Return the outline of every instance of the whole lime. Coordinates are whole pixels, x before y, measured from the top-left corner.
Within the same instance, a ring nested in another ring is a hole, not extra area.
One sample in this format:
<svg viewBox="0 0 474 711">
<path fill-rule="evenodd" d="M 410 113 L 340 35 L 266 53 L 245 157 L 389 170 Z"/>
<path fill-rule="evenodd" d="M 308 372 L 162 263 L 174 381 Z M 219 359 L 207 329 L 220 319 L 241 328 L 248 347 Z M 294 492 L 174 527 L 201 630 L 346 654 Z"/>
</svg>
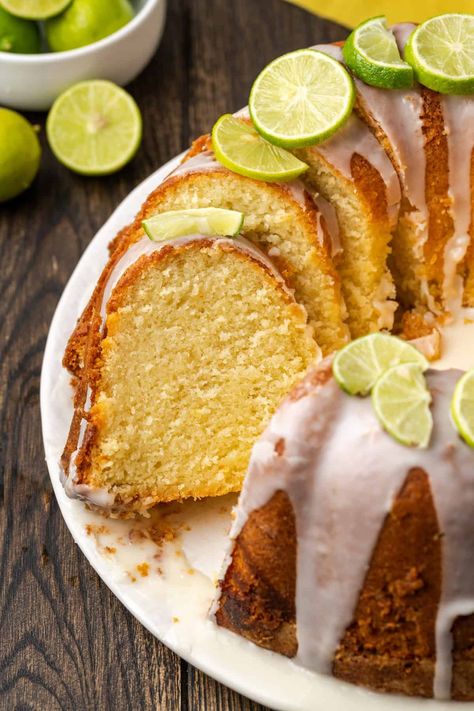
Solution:
<svg viewBox="0 0 474 711">
<path fill-rule="evenodd" d="M 39 141 L 35 131 L 29 122 L 16 112 L 0 107 L 0 202 L 4 202 L 18 195 L 29 187 L 36 175 L 39 167 L 41 152 Z"/>
<path fill-rule="evenodd" d="M 6 52 L 32 54 L 40 52 L 40 35 L 38 26 L 35 22 L 18 18 L 12 15 L 0 6 L 0 51 Z"/>
<path fill-rule="evenodd" d="M 74 0 L 64 13 L 45 22 L 46 35 L 50 49 L 57 52 L 69 50 L 87 45 L 105 38 L 125 25 L 133 18 L 134 12 L 128 0 Z"/>
</svg>

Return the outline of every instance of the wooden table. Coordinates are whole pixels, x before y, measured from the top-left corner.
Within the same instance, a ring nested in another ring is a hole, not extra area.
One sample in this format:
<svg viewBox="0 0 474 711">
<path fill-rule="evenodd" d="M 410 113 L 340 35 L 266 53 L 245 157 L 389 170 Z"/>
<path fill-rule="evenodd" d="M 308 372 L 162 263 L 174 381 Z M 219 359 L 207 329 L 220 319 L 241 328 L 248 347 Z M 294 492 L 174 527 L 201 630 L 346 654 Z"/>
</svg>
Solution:
<svg viewBox="0 0 474 711">
<path fill-rule="evenodd" d="M 278 0 L 170 0 L 165 37 L 150 66 L 129 88 L 138 101 L 144 117 L 144 141 L 136 159 L 117 175 L 99 179 L 82 178 L 69 172 L 54 160 L 44 141 L 45 114 L 28 116 L 40 126 L 44 152 L 39 178 L 25 195 L 6 205 L 0 205 L 0 391 L 1 430 L 0 457 L 3 492 L 0 522 L 1 544 L 0 709 L 95 711 L 153 709 L 197 711 L 255 711 L 262 708 L 220 685 L 175 656 L 144 629 L 107 589 L 76 547 L 62 519 L 53 496 L 44 457 L 40 426 L 39 391 L 42 355 L 51 318 L 62 291 L 76 263 L 96 231 L 130 190 L 160 165 L 187 147 L 191 139 L 209 130 L 214 120 L 222 113 L 236 110 L 246 103 L 251 82 L 261 68 L 274 57 L 293 49 L 346 36 L 346 30 Z"/>
</svg>

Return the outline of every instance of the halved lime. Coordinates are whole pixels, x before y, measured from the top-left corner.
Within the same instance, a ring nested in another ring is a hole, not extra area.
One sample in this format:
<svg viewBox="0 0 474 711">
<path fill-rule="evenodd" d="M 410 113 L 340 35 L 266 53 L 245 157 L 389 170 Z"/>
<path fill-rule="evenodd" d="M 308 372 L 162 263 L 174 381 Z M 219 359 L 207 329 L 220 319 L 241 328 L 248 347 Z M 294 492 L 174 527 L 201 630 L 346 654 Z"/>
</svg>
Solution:
<svg viewBox="0 0 474 711">
<path fill-rule="evenodd" d="M 340 387 L 352 395 L 365 395 L 369 393 L 381 374 L 389 368 L 404 363 L 415 363 L 422 371 L 428 368 L 428 361 L 416 348 L 397 337 L 381 333 L 374 333 L 354 340 L 338 352 L 333 363 L 333 374 Z"/>
<path fill-rule="evenodd" d="M 71 0 L 0 0 L 0 5 L 13 15 L 27 19 L 36 20 L 43 20 L 61 13 L 71 2 Z"/>
<path fill-rule="evenodd" d="M 326 139 L 345 123 L 351 114 L 355 97 L 353 81 L 346 69 L 337 61 L 323 52 L 310 49 L 304 49 L 288 53 L 274 60 L 259 74 L 252 87 L 249 100 L 249 109 L 251 117 L 259 133 L 273 144 L 287 148 L 294 148 L 316 144 Z"/>
<path fill-rule="evenodd" d="M 308 166 L 286 150 L 273 145 L 261 137 L 250 122 L 233 116 L 228 113 L 219 118 L 212 130 L 212 145 L 217 160 L 230 170 L 245 176 L 265 181 L 291 181 L 307 170 Z"/>
<path fill-rule="evenodd" d="M 241 231 L 244 221 L 243 213 L 232 210 L 220 208 L 198 208 L 193 209 L 170 211 L 156 215 L 142 222 L 146 234 L 154 241 L 163 241 L 172 238 L 194 234 L 217 236 L 235 236 Z"/>
<path fill-rule="evenodd" d="M 75 172 L 87 175 L 103 175 L 112 173 L 123 167 L 135 154 L 141 142 L 142 130 L 142 121 L 140 111 L 133 98 L 121 88 L 110 82 L 103 80 L 93 80 L 79 83 L 67 90 L 55 101 L 47 120 L 47 134 L 50 147 L 59 161 Z"/>
<path fill-rule="evenodd" d="M 350 34 L 343 47 L 343 53 L 346 64 L 361 80 L 370 85 L 388 89 L 398 89 L 411 87 L 413 83 L 413 68 L 401 58 L 394 35 L 387 26 L 385 16 L 377 16 L 362 23 Z"/>
<path fill-rule="evenodd" d="M 474 14 L 450 13 L 437 16 L 418 26 L 411 35 L 405 49 L 405 58 L 413 67 L 416 79 L 425 86 L 435 91 L 448 94 L 467 94 L 474 93 Z"/>
<path fill-rule="evenodd" d="M 429 445 L 433 424 L 430 408 L 431 395 L 427 387 L 422 369 L 417 363 L 403 363 L 387 370 L 382 374 L 374 386 L 372 392 L 372 404 L 379 420 L 386 431 L 395 439 L 403 445 L 425 448 Z"/>
<path fill-rule="evenodd" d="M 463 375 L 456 385 L 451 403 L 451 412 L 452 418 L 461 437 L 472 447 L 474 447 L 474 369 L 471 369 Z"/>
<path fill-rule="evenodd" d="M 4 10 L 0 4 L 0 51 L 6 52 L 17 53 L 32 54 L 40 52 L 41 46 L 40 33 L 37 23 L 16 17 Z"/>
</svg>

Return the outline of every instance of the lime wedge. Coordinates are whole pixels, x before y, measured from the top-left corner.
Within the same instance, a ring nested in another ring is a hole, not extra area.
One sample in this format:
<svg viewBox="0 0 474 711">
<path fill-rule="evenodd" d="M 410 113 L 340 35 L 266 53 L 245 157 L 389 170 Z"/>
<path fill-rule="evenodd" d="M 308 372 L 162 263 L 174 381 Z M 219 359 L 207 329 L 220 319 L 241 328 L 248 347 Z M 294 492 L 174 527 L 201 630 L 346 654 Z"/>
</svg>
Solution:
<svg viewBox="0 0 474 711">
<path fill-rule="evenodd" d="M 333 374 L 340 387 L 352 395 L 365 395 L 369 393 L 381 374 L 389 368 L 404 363 L 415 363 L 421 371 L 428 369 L 428 361 L 415 347 L 398 338 L 384 333 L 374 333 L 354 340 L 338 352 L 333 363 Z"/>
<path fill-rule="evenodd" d="M 250 122 L 225 114 L 219 118 L 212 130 L 212 145 L 217 160 L 230 170 L 245 176 L 266 181 L 289 181 L 296 178 L 308 168 L 306 164 L 287 151 L 271 144 L 260 136 Z"/>
<path fill-rule="evenodd" d="M 433 425 L 432 416 L 430 411 L 431 395 L 427 387 L 422 370 L 417 363 L 404 363 L 389 369 L 382 374 L 374 386 L 372 393 L 372 404 L 379 420 L 386 431 L 395 439 L 403 445 L 424 448 L 428 446 Z"/>
<path fill-rule="evenodd" d="M 286 54 L 274 60 L 259 74 L 252 87 L 249 100 L 250 115 L 259 133 L 275 145 L 287 148 L 295 148 L 319 143 L 330 136 L 345 123 L 351 114 L 355 97 L 354 85 L 350 75 L 340 63 L 326 54 L 316 50 L 304 49 Z"/>
<path fill-rule="evenodd" d="M 244 221 L 243 213 L 233 210 L 218 208 L 198 208 L 194 209 L 171 211 L 156 215 L 142 222 L 146 234 L 154 241 L 163 241 L 172 238 L 194 234 L 217 236 L 235 236 L 241 231 Z"/>
<path fill-rule="evenodd" d="M 405 51 L 405 58 L 413 67 L 416 79 L 425 86 L 435 91 L 448 94 L 467 94 L 474 93 L 474 14 L 449 13 L 435 17 L 418 26 L 409 38 Z"/>
<path fill-rule="evenodd" d="M 454 422 L 459 433 L 468 445 L 474 448 L 474 368 L 463 375 L 456 385 L 451 403 L 451 415 Z"/>
<path fill-rule="evenodd" d="M 413 68 L 401 58 L 395 38 L 392 32 L 388 29 L 385 17 L 378 16 L 361 23 L 349 36 L 343 48 L 343 53 L 346 64 L 361 80 L 370 85 L 388 89 L 398 89 L 411 87 L 413 83 Z"/>
<path fill-rule="evenodd" d="M 71 0 L 0 0 L 0 6 L 12 14 L 18 17 L 34 20 L 42 20 L 60 14 L 71 2 Z"/>
<path fill-rule="evenodd" d="M 50 147 L 58 160 L 73 171 L 86 175 L 103 175 L 112 173 L 120 169 L 134 156 L 141 142 L 142 128 L 141 114 L 133 98 L 121 88 L 110 82 L 102 80 L 93 80 L 79 83 L 67 90 L 55 101 L 47 120 L 47 134 Z"/>
</svg>

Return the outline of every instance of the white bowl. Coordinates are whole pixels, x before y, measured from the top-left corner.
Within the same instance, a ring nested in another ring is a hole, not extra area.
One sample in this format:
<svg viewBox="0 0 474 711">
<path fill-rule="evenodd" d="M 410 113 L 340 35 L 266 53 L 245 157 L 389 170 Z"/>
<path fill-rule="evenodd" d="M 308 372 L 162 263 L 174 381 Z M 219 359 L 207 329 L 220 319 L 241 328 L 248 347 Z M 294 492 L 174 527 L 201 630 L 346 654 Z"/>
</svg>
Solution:
<svg viewBox="0 0 474 711">
<path fill-rule="evenodd" d="M 163 33 L 166 11 L 166 0 L 135 0 L 136 15 L 127 25 L 111 35 L 93 44 L 66 52 L 29 55 L 0 52 L 0 105 L 23 110 L 47 110 L 61 92 L 78 81 L 97 78 L 107 79 L 123 86 L 136 77 L 145 67 L 155 52 Z"/>
</svg>

